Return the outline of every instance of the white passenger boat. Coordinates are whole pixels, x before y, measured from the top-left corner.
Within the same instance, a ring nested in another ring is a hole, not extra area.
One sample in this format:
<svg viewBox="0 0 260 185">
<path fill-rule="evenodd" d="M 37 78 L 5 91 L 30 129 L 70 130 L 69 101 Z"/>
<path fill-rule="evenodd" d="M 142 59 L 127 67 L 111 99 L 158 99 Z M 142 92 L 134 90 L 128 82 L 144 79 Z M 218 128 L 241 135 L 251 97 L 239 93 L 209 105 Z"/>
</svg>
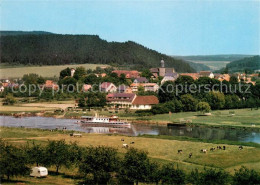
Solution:
<svg viewBox="0 0 260 185">
<path fill-rule="evenodd" d="M 80 122 L 82 125 L 86 125 L 95 127 L 100 126 L 120 127 L 129 127 L 132 125 L 126 121 L 120 120 L 119 121 L 118 116 L 104 117 L 106 116 L 99 116 L 95 115 L 97 116 L 82 116 Z"/>
</svg>

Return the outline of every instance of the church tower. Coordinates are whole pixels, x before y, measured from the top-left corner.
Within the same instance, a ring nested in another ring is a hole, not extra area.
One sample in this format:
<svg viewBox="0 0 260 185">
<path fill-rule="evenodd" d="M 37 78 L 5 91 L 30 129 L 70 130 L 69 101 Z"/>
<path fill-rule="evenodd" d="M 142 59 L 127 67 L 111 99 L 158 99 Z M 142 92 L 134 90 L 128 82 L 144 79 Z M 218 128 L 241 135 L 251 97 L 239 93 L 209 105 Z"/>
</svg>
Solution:
<svg viewBox="0 0 260 185">
<path fill-rule="evenodd" d="M 161 61 L 161 68 L 165 68 L 165 63 L 163 59 Z"/>
</svg>

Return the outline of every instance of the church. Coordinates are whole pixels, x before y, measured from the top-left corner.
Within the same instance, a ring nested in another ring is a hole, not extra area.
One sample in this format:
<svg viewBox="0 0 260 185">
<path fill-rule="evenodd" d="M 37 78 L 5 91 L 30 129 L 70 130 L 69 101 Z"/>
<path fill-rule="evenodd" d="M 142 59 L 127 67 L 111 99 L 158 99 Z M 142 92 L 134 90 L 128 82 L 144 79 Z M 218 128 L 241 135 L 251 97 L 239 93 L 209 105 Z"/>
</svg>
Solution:
<svg viewBox="0 0 260 185">
<path fill-rule="evenodd" d="M 153 75 L 154 78 L 156 78 L 160 76 L 163 77 L 169 76 L 170 77 L 176 77 L 177 79 L 178 75 L 177 73 L 176 73 L 174 68 L 165 68 L 165 63 L 163 59 L 162 59 L 160 63 L 161 65 L 161 67 L 157 68 L 151 68 L 150 71 Z"/>
</svg>

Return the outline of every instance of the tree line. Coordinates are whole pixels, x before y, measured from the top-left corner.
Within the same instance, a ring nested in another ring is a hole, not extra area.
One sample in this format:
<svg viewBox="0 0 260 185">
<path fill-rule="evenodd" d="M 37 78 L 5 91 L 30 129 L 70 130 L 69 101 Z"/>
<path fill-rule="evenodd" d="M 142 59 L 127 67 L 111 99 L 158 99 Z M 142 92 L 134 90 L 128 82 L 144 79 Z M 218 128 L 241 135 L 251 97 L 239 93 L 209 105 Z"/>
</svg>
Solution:
<svg viewBox="0 0 260 185">
<path fill-rule="evenodd" d="M 34 142 L 23 145 L 18 147 L 1 140 L 0 145 L 1 152 L 0 157 L 1 179 L 9 179 L 15 176 L 28 176 L 30 167 L 35 166 L 55 167 L 56 171 L 54 171 L 58 174 L 61 167 L 77 169 L 77 175 L 84 183 L 89 184 L 134 184 L 138 185 L 138 183 L 159 184 L 168 184 L 175 185 L 187 184 L 202 185 L 206 184 L 210 185 L 229 184 L 233 185 L 256 184 L 260 184 L 260 174 L 253 170 L 242 167 L 234 172 L 234 176 L 220 169 L 206 168 L 200 172 L 196 169 L 188 173 L 184 171 L 176 165 L 172 163 L 163 164 L 159 164 L 150 159 L 147 152 L 133 148 L 126 149 L 126 152 L 123 156 L 119 154 L 118 150 L 114 148 L 105 146 L 96 146 L 82 147 L 75 143 L 66 143 L 65 140 L 49 141 L 46 145 L 38 144 Z"/>
<path fill-rule="evenodd" d="M 33 65 L 54 65 L 77 64 L 89 63 L 93 64 L 110 64 L 120 66 L 124 66 L 136 69 L 141 69 L 153 67 L 158 67 L 162 58 L 165 60 L 168 67 L 174 67 L 179 72 L 196 72 L 189 64 L 182 60 L 170 57 L 131 41 L 123 42 L 125 43 L 113 42 L 108 42 L 99 38 L 97 35 L 72 35 L 50 34 L 44 34 L 10 35 L 1 37 L 1 46 L 0 50 L 1 54 L 1 63 Z"/>
</svg>

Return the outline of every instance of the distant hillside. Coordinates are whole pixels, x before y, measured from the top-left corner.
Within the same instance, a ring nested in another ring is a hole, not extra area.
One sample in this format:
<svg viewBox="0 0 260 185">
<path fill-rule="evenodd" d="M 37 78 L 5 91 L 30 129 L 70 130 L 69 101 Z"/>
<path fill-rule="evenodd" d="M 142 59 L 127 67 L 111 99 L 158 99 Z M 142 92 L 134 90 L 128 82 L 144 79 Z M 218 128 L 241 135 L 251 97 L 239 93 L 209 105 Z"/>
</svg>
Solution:
<svg viewBox="0 0 260 185">
<path fill-rule="evenodd" d="M 1 47 L 0 51 L 1 53 L 1 63 L 18 64 L 26 64 L 49 65 L 80 64 L 92 63 L 97 64 L 113 64 L 125 66 L 132 68 L 139 69 L 153 67 L 159 67 L 161 58 L 165 59 L 166 67 L 174 67 L 177 72 L 194 72 L 195 70 L 187 63 L 180 59 L 176 59 L 147 48 L 134 42 L 130 41 L 122 43 L 116 42 L 108 42 L 99 38 L 99 36 L 89 35 L 71 35 L 51 34 L 45 33 L 47 34 L 20 34 L 16 35 L 2 36 L 0 41 Z"/>
<path fill-rule="evenodd" d="M 252 70 L 252 71 L 256 70 L 260 70 L 260 56 L 258 56 L 260 55 L 256 56 L 244 58 L 240 60 L 234 61 L 226 65 L 227 69 L 228 67 L 229 72 L 235 72 L 248 70 Z"/>
<path fill-rule="evenodd" d="M 204 64 L 191 62 L 192 61 L 187 61 L 190 65 L 190 66 L 196 70 L 197 72 L 202 71 L 208 71 L 212 69 L 208 66 Z"/>
<path fill-rule="evenodd" d="M 201 61 L 207 61 L 207 62 L 211 61 L 215 62 L 213 61 L 233 61 L 242 59 L 246 57 L 250 57 L 254 55 L 246 55 L 232 54 L 228 54 L 226 55 L 203 55 L 187 56 L 174 56 L 175 58 L 179 58 L 184 60 Z"/>
<path fill-rule="evenodd" d="M 34 35 L 47 34 L 51 34 L 53 33 L 42 31 L 0 31 L 0 36 L 7 36 L 22 35 L 29 35 L 27 34 Z"/>
</svg>

